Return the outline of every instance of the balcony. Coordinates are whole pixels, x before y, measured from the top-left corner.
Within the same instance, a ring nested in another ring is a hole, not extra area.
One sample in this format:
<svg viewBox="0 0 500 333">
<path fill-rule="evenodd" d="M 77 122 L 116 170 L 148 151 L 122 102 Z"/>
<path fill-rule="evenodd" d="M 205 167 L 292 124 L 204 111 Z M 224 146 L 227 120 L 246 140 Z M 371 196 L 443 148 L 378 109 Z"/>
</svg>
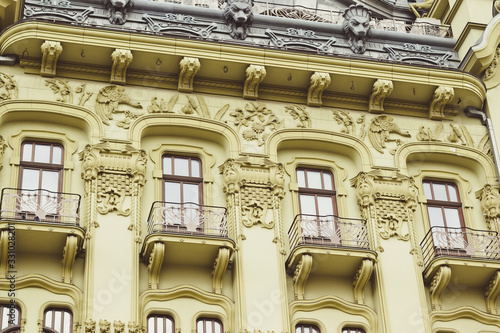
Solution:
<svg viewBox="0 0 500 333">
<path fill-rule="evenodd" d="M 355 277 L 360 271 L 369 277 L 373 268 L 373 263 L 376 258 L 376 253 L 369 248 L 368 233 L 365 220 L 338 217 L 333 215 L 325 216 L 319 216 L 299 214 L 295 218 L 288 233 L 291 251 L 286 264 L 289 274 L 295 274 L 294 280 L 296 299 L 302 299 L 304 293 L 303 288 L 310 271 L 304 270 L 304 264 L 311 266 L 313 260 L 315 263 L 314 274 L 341 277 Z M 364 286 L 356 285 L 355 290 L 363 290 Z M 366 283 L 367 279 L 362 283 Z"/>
<path fill-rule="evenodd" d="M 75 255 L 82 247 L 84 241 L 85 231 L 79 224 L 80 195 L 71 193 L 53 192 L 42 189 L 31 190 L 12 188 L 4 188 L 1 195 L 0 208 L 0 242 L 7 242 L 7 235 L 12 232 L 15 234 L 15 247 L 17 253 L 33 253 L 57 256 L 58 260 L 63 255 L 63 268 L 62 281 L 70 282 Z M 6 266 L 5 257 L 1 257 L 0 267 L 2 271 Z M 0 248 L 4 248 L 5 244 L 0 244 Z"/>
<path fill-rule="evenodd" d="M 148 234 L 145 238 L 141 252 L 145 262 L 149 262 L 148 268 L 149 272 L 149 288 L 156 289 L 159 285 L 159 272 L 163 264 L 172 265 L 180 264 L 211 268 L 215 266 L 214 271 L 221 270 L 223 275 L 235 246 L 234 241 L 229 238 L 226 214 L 226 208 L 213 206 L 200 205 L 193 203 L 184 203 L 160 202 L 153 202 L 148 219 Z M 220 281 L 214 282 L 214 290 L 220 289 L 215 284 L 221 283 Z"/>
</svg>

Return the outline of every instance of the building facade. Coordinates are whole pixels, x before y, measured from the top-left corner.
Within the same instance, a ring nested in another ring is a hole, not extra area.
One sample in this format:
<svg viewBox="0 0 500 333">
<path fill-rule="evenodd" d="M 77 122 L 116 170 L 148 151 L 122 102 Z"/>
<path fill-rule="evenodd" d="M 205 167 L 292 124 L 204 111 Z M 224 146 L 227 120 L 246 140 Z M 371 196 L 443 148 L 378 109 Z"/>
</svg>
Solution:
<svg viewBox="0 0 500 333">
<path fill-rule="evenodd" d="M 500 332 L 500 212 L 498 136 L 500 128 L 499 103 L 500 3 L 492 0 L 317 0 L 299 1 L 205 0 L 201 1 L 104 0 L 0 0 L 0 201 L 0 332 L 100 333 L 224 333 L 228 332 L 337 333 Z"/>
</svg>

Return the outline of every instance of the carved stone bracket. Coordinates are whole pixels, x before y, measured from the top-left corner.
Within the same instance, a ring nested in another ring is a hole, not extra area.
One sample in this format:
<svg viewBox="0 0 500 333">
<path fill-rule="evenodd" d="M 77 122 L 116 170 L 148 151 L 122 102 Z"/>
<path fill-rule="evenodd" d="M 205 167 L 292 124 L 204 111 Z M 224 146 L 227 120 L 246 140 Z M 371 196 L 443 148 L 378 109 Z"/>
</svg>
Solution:
<svg viewBox="0 0 500 333">
<path fill-rule="evenodd" d="M 212 272 L 213 282 L 213 292 L 217 294 L 222 294 L 222 286 L 223 278 L 227 268 L 229 262 L 231 251 L 227 248 L 221 247 L 218 254 L 217 258 L 216 258 Z"/>
<path fill-rule="evenodd" d="M 179 76 L 178 87 L 178 91 L 183 92 L 193 92 L 193 84 L 194 78 L 197 73 L 201 67 L 199 59 L 197 58 L 184 57 L 180 62 L 180 68 L 181 70 Z"/>
<path fill-rule="evenodd" d="M 443 292 L 447 286 L 451 278 L 451 270 L 449 266 L 443 265 L 439 267 L 439 268 L 435 274 L 431 282 L 429 289 L 431 296 L 431 300 L 432 310 L 441 310 L 441 296 Z"/>
<path fill-rule="evenodd" d="M 248 99 L 258 99 L 258 92 L 259 84 L 263 81 L 267 74 L 266 70 L 264 66 L 253 65 L 249 65 L 246 70 L 246 80 L 244 86 L 243 94 L 243 98 Z"/>
<path fill-rule="evenodd" d="M 111 76 L 110 83 L 122 84 L 126 84 L 126 72 L 128 67 L 133 60 L 133 56 L 130 50 L 119 49 L 115 49 L 115 51 L 111 54 L 112 62 L 113 62 L 111 70 Z"/>
<path fill-rule="evenodd" d="M 364 291 L 365 287 L 369 280 L 373 271 L 374 265 L 372 259 L 363 259 L 354 277 L 353 284 L 354 302 L 357 304 L 365 304 Z"/>
<path fill-rule="evenodd" d="M 149 260 L 148 269 L 148 285 L 149 289 L 159 289 L 159 276 L 165 252 L 165 247 L 164 243 L 160 242 L 155 242 L 154 246 L 151 253 Z"/>
<path fill-rule="evenodd" d="M 53 77 L 56 75 L 56 71 L 57 63 L 59 57 L 63 50 L 60 42 L 50 41 L 45 41 L 41 46 L 42 58 L 40 76 Z"/>
<path fill-rule="evenodd" d="M 500 200 L 499 185 L 495 184 L 486 184 L 482 189 L 476 192 L 476 198 L 481 201 L 481 207 L 485 218 L 488 224 L 489 230 L 495 229 L 495 226 L 493 224 L 493 220 L 500 217 Z"/>
<path fill-rule="evenodd" d="M 439 86 L 435 91 L 431 100 L 429 104 L 429 118 L 435 120 L 439 120 L 444 118 L 444 109 L 446 105 L 451 102 L 454 96 L 454 89 L 451 87 L 443 86 Z"/>
<path fill-rule="evenodd" d="M 305 292 L 305 285 L 311 271 L 312 267 L 313 259 L 311 255 L 307 254 L 303 254 L 300 260 L 295 269 L 294 276 L 293 275 L 294 290 L 295 300 L 303 300 Z"/>
<path fill-rule="evenodd" d="M 384 80 L 378 79 L 374 84 L 372 90 L 369 103 L 369 113 L 383 113 L 384 109 L 383 105 L 385 98 L 391 94 L 393 90 L 393 85 L 392 81 L 388 80 Z"/>
<path fill-rule="evenodd" d="M 486 303 L 487 312 L 493 314 L 498 314 L 496 305 L 498 297 L 500 294 L 500 271 L 496 271 L 486 285 L 484 294 Z"/>
<path fill-rule="evenodd" d="M 72 275 L 75 258 L 77 253 L 78 247 L 77 237 L 73 235 L 68 235 L 66 240 L 66 244 L 63 251 L 63 258 L 62 263 L 63 267 L 62 274 L 62 282 L 73 283 Z"/>
<path fill-rule="evenodd" d="M 322 95 L 324 90 L 329 86 L 331 82 L 331 78 L 329 73 L 319 72 L 315 72 L 310 79 L 310 84 L 308 92 L 307 101 L 307 106 L 318 106 L 318 107 L 322 105 Z"/>
</svg>

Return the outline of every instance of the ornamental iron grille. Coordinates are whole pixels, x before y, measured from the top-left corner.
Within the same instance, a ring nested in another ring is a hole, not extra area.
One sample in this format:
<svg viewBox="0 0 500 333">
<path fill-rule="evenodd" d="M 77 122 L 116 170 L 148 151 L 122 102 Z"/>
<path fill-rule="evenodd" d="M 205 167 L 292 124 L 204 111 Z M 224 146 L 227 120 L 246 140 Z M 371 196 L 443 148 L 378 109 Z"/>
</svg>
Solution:
<svg viewBox="0 0 500 333">
<path fill-rule="evenodd" d="M 2 196 L 0 206 L 0 218 L 4 220 L 21 220 L 43 222 L 50 222 L 79 225 L 79 218 L 80 195 L 76 194 L 59 192 L 54 192 L 42 189 L 29 190 L 13 188 L 6 188 L 2 190 Z"/>
<path fill-rule="evenodd" d="M 162 202 L 157 201 L 153 203 L 148 219 L 148 234 L 161 232 L 211 236 L 222 237 L 228 237 L 226 214 L 226 208 L 213 206 L 200 205 L 190 202 L 184 203 Z"/>
</svg>

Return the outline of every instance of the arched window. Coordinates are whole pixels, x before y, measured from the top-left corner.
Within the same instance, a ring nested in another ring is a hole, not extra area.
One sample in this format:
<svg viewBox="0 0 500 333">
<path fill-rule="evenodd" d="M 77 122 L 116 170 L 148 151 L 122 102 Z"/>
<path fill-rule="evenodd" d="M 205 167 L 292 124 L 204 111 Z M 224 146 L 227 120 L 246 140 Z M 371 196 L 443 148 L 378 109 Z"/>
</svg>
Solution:
<svg viewBox="0 0 500 333">
<path fill-rule="evenodd" d="M 44 328 L 44 332 L 69 333 L 73 333 L 73 322 L 72 313 L 70 310 L 58 308 L 50 308 L 45 311 L 43 324 Z"/>
<path fill-rule="evenodd" d="M 318 327 L 314 325 L 310 324 L 298 324 L 300 325 L 296 325 L 295 332 L 296 333 L 320 333 L 320 331 Z"/>
<path fill-rule="evenodd" d="M 342 333 L 365 333 L 365 330 L 360 328 L 346 327 L 342 329 Z"/>
<path fill-rule="evenodd" d="M 220 320 L 212 318 L 199 318 L 197 321 L 197 333 L 223 333 L 223 326 Z"/>
<path fill-rule="evenodd" d="M 148 316 L 147 323 L 147 333 L 171 333 L 175 332 L 175 328 L 173 319 L 170 316 L 164 315 L 153 314 L 153 315 Z"/>
<path fill-rule="evenodd" d="M 20 332 L 20 312 L 19 308 L 14 305 L 8 304 L 0 304 L 0 333 L 15 333 Z"/>
</svg>

